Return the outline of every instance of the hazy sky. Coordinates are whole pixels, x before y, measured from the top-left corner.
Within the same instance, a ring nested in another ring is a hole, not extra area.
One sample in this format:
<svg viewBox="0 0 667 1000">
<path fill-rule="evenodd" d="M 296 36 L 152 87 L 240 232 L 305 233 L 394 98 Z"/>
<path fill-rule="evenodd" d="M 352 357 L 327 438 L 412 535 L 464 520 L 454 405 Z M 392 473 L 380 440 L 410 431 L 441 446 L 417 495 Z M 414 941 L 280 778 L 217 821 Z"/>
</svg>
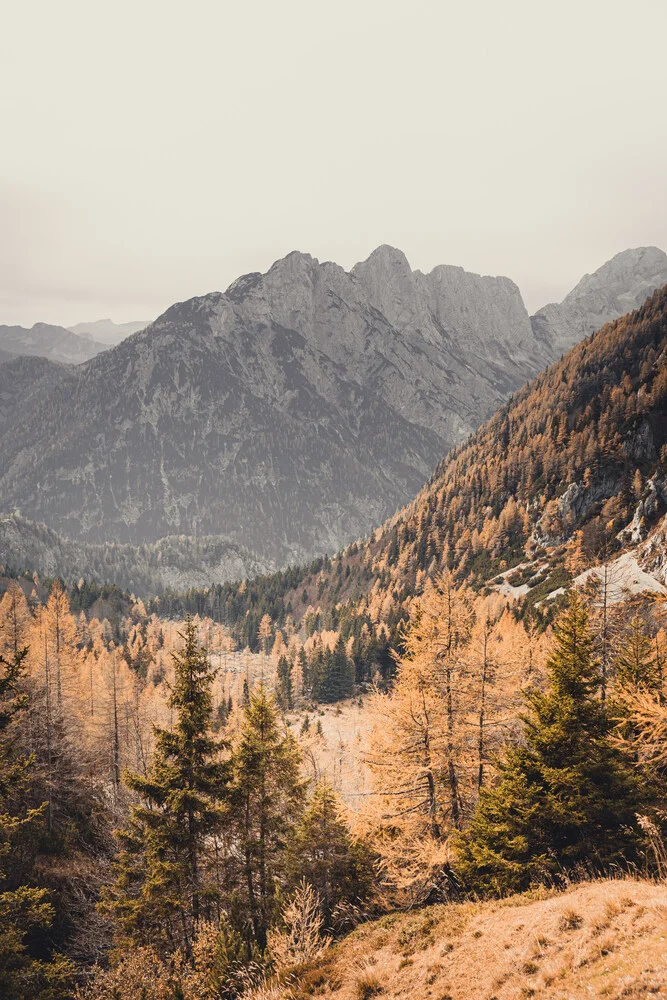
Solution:
<svg viewBox="0 0 667 1000">
<path fill-rule="evenodd" d="M 562 296 L 581 277 L 627 246 L 654 244 L 667 248 L 667 0 L 400 0 L 112 0 L 4 0 L 0 7 L 0 323 L 73 322 L 109 316 L 116 320 L 152 318 L 174 301 L 225 287 L 242 272 L 263 269 L 294 248 L 350 266 L 381 243 L 397 244 L 422 271 L 445 262 L 483 273 L 506 274 L 518 282 L 530 309 Z"/>
</svg>

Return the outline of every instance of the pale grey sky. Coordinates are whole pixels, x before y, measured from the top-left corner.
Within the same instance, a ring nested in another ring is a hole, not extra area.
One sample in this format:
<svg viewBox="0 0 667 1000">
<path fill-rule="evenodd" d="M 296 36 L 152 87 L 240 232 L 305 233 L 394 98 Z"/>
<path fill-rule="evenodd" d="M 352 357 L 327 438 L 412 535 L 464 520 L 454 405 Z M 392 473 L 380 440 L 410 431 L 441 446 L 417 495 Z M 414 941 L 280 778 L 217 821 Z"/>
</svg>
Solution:
<svg viewBox="0 0 667 1000">
<path fill-rule="evenodd" d="M 627 246 L 654 244 L 667 248 L 667 0 L 432 0 L 235 0 L 1 0 L 0 19 L 0 323 L 74 322 L 109 316 L 118 321 L 153 317 L 174 301 L 226 286 L 242 272 L 263 269 L 294 248 L 350 266 L 381 243 L 397 244 L 422 271 L 445 262 L 483 273 L 507 274 L 518 283 L 531 310 L 565 293 L 581 277 Z"/>
</svg>

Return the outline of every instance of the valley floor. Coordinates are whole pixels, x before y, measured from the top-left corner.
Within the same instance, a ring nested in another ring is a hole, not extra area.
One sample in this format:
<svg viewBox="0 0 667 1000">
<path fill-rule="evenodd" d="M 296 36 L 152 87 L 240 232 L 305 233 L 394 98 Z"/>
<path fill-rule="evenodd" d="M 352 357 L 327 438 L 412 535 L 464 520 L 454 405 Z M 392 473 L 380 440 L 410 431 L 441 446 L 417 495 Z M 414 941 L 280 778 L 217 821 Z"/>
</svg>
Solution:
<svg viewBox="0 0 667 1000">
<path fill-rule="evenodd" d="M 434 1000 L 515 1000 L 532 997 L 548 1000 L 582 1000 L 587 997 L 620 1000 L 667 996 L 667 885 L 622 879 L 577 884 L 565 892 L 516 896 L 502 901 L 435 906 L 409 914 L 393 914 L 364 925 L 332 949 L 324 959 L 298 976 L 295 985 L 278 996 L 300 1000 L 313 996 L 343 1000 L 430 998 Z"/>
</svg>

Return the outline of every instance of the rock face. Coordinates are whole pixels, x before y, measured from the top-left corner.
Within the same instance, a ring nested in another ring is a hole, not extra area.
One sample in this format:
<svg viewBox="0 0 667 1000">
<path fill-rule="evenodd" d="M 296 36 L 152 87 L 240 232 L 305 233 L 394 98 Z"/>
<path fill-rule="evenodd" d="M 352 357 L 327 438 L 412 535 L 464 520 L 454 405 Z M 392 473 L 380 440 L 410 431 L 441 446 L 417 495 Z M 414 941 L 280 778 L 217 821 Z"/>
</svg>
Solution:
<svg viewBox="0 0 667 1000">
<path fill-rule="evenodd" d="M 618 254 L 591 275 L 585 275 L 560 304 L 549 304 L 538 311 L 530 320 L 537 339 L 543 346 L 550 361 L 556 360 L 574 345 L 607 323 L 639 307 L 653 291 L 667 283 L 667 254 L 654 246 L 625 250 Z"/>
<path fill-rule="evenodd" d="M 515 390 L 559 352 L 562 334 L 530 321 L 516 285 L 507 278 L 482 277 L 445 265 L 425 274 L 411 269 L 403 253 L 385 245 L 350 271 L 296 252 L 275 263 L 266 274 L 245 274 L 227 289 L 174 305 L 144 330 L 75 368 L 45 363 L 31 375 L 15 361 L 0 365 L 0 494 L 5 514 L 17 512 L 79 542 L 144 544 L 169 536 L 216 536 L 218 545 L 242 547 L 248 562 L 270 568 L 333 551 L 368 532 L 416 494 L 444 454 L 472 432 Z M 626 291 L 619 291 L 618 265 L 610 262 L 615 301 L 650 288 L 641 254 L 635 271 L 625 262 Z M 579 320 L 590 325 L 593 308 L 581 319 L 592 296 L 579 295 Z M 598 289 L 604 269 L 586 281 Z"/>
<path fill-rule="evenodd" d="M 0 326 L 0 349 L 12 355 L 33 356 L 44 357 L 57 362 L 72 364 L 78 364 L 86 361 L 107 349 L 108 345 L 97 342 L 88 338 L 78 336 L 66 328 L 38 322 L 29 329 L 18 326 Z"/>
</svg>

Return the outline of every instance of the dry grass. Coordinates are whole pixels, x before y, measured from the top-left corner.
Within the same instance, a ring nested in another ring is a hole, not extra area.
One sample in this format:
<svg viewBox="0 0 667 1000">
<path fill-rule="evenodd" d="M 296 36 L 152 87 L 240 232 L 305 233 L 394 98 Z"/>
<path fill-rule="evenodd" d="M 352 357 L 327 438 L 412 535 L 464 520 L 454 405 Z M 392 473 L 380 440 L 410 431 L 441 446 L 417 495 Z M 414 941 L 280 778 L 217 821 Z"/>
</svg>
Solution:
<svg viewBox="0 0 667 1000">
<path fill-rule="evenodd" d="M 408 914 L 394 914 L 362 926 L 328 953 L 322 962 L 303 971 L 282 996 L 304 1000 L 313 996 L 338 1000 L 403 1000 L 414 997 L 436 1000 L 512 1000 L 529 997 L 545 1000 L 581 1000 L 592 997 L 610 1000 L 647 1000 L 652 997 L 667 997 L 667 886 L 630 880 L 583 883 L 562 893 L 543 892 L 496 902 L 443 905 Z"/>
</svg>

